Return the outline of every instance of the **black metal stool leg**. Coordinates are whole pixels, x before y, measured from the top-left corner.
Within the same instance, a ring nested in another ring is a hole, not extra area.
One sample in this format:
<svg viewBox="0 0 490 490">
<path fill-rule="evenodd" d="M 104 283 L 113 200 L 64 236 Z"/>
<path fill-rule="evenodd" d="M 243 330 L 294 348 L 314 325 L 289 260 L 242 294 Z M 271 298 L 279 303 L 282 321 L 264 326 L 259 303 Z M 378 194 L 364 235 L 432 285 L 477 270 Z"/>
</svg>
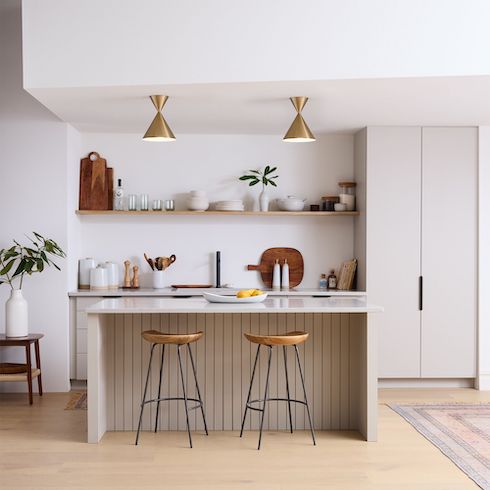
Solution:
<svg viewBox="0 0 490 490">
<path fill-rule="evenodd" d="M 264 400 L 260 425 L 260 429 L 258 445 L 257 449 L 260 450 L 262 436 L 262 432 L 264 419 L 268 397 L 269 376 L 270 372 L 271 361 L 272 351 L 272 346 L 267 346 L 269 347 L 268 366 L 266 380 L 264 396 Z"/>
<path fill-rule="evenodd" d="M 284 362 L 285 372 L 286 386 L 288 405 L 289 418 L 290 426 L 290 432 L 293 433 L 292 415 L 291 408 L 290 394 L 289 385 L 288 373 L 287 364 L 287 356 L 286 347 L 287 346 L 283 345 L 283 350 Z"/>
<path fill-rule="evenodd" d="M 142 402 L 141 403 L 141 407 L 139 420 L 136 438 L 135 445 L 139 444 L 138 443 L 140 432 L 142 421 L 143 412 L 145 403 L 150 374 L 152 358 L 154 349 L 156 345 L 157 344 L 153 344 L 151 350 L 147 374 Z"/>
<path fill-rule="evenodd" d="M 191 347 L 190 349 L 190 344 L 187 344 L 190 359 L 194 376 L 196 388 L 198 396 L 198 398 L 200 402 L 200 407 L 202 414 L 206 435 L 208 435 L 208 430 L 205 416 L 203 404 L 201 396 L 200 389 L 198 383 L 196 371 L 194 362 Z"/>
<path fill-rule="evenodd" d="M 158 394 L 157 399 L 160 399 L 161 393 L 162 380 L 163 368 L 164 360 L 165 344 L 162 344 L 161 349 L 161 357 L 160 374 L 159 381 Z M 158 427 L 159 413 L 160 401 L 158 401 L 157 404 L 156 416 L 155 421 L 155 427 L 154 431 L 156 434 Z"/>
<path fill-rule="evenodd" d="M 189 418 L 187 399 L 184 376 L 180 350 L 181 346 L 180 343 L 177 347 L 178 358 L 180 370 L 184 400 L 185 409 L 186 415 L 186 421 L 189 439 L 190 446 L 192 449 L 192 438 L 190 429 Z"/>
<path fill-rule="evenodd" d="M 243 434 L 243 433 L 246 416 L 248 409 L 248 404 L 250 400 L 253 382 L 254 378 L 260 350 L 261 345 L 259 343 L 258 346 L 256 355 L 253 368 L 252 373 L 249 389 L 246 403 L 245 405 L 245 409 L 242 421 L 240 436 L 241 438 Z"/>
<path fill-rule="evenodd" d="M 311 433 L 313 441 L 313 444 L 316 445 L 316 442 L 314 430 L 311 417 L 305 386 L 303 373 L 299 356 L 297 345 L 294 345 L 295 350 L 301 378 L 304 395 L 305 403 L 310 426 Z"/>
</svg>

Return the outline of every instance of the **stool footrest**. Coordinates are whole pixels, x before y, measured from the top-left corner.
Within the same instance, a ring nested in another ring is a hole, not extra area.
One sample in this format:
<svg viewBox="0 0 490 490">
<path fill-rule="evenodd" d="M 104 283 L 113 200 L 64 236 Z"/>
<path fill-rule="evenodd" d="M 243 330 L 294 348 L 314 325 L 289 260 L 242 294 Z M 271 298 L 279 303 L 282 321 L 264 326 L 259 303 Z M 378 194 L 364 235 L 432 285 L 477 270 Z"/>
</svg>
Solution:
<svg viewBox="0 0 490 490">
<path fill-rule="evenodd" d="M 302 400 L 283 398 L 267 398 L 266 400 L 262 399 L 250 400 L 246 405 L 249 409 L 261 412 L 265 411 L 264 410 L 264 408 L 257 408 L 253 406 L 251 405 L 255 403 L 260 403 L 264 404 L 264 402 L 273 401 L 279 401 L 292 402 L 302 404 L 306 406 L 306 402 Z"/>
<path fill-rule="evenodd" d="M 186 400 L 182 397 L 161 397 L 163 398 L 158 398 L 147 400 L 142 403 L 143 405 L 145 404 L 164 401 L 184 401 Z M 202 405 L 201 401 L 197 399 L 191 398 L 187 398 L 188 403 L 189 402 L 195 402 L 196 404 L 195 406 L 187 408 L 189 409 L 187 410 L 194 410 L 201 407 Z"/>
</svg>

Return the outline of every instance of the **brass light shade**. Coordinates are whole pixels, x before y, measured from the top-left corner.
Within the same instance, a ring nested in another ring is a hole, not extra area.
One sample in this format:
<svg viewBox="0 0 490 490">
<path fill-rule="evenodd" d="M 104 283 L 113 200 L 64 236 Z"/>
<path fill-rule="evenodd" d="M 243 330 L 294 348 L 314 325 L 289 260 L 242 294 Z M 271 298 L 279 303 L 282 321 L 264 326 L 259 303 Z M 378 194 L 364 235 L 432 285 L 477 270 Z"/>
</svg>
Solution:
<svg viewBox="0 0 490 490">
<path fill-rule="evenodd" d="M 165 141 L 173 141 L 176 139 L 172 131 L 161 113 L 161 111 L 168 98 L 166 95 L 152 95 L 150 98 L 157 112 L 157 113 L 148 129 L 143 137 L 143 140 L 148 141 L 162 142 Z"/>
<path fill-rule="evenodd" d="M 310 142 L 315 141 L 315 138 L 302 116 L 301 112 L 305 105 L 308 100 L 308 97 L 291 97 L 290 99 L 297 112 L 297 114 L 294 120 L 283 139 L 283 141 L 288 142 Z"/>
</svg>

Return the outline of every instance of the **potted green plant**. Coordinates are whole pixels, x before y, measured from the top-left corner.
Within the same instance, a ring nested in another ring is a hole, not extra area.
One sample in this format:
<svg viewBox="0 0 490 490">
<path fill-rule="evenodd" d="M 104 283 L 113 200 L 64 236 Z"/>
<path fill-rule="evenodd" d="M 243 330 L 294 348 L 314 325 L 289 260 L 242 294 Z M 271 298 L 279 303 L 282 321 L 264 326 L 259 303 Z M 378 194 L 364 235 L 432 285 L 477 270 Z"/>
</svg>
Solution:
<svg viewBox="0 0 490 490">
<path fill-rule="evenodd" d="M 250 174 L 246 174 L 238 178 L 241 181 L 247 181 L 249 186 L 254 186 L 259 183 L 262 183 L 262 191 L 259 197 L 260 211 L 264 212 L 269 211 L 269 196 L 266 190 L 266 186 L 270 185 L 274 187 L 278 187 L 275 181 L 278 177 L 278 175 L 272 176 L 272 174 L 276 171 L 278 167 L 270 167 L 268 164 L 263 171 L 258 169 L 256 170 L 249 170 Z"/>
<path fill-rule="evenodd" d="M 52 261 L 52 257 L 59 257 L 63 258 L 66 256 L 64 252 L 55 241 L 46 238 L 33 231 L 33 238 L 26 236 L 30 241 L 29 246 L 23 245 L 13 239 L 14 245 L 7 249 L 0 249 L 0 284 L 7 283 L 11 289 L 10 297 L 7 301 L 5 309 L 6 319 L 6 337 L 25 337 L 28 333 L 28 305 L 22 293 L 23 280 L 26 274 L 29 276 L 35 273 L 40 273 L 47 267 L 52 266 L 59 270 L 59 266 Z"/>
</svg>

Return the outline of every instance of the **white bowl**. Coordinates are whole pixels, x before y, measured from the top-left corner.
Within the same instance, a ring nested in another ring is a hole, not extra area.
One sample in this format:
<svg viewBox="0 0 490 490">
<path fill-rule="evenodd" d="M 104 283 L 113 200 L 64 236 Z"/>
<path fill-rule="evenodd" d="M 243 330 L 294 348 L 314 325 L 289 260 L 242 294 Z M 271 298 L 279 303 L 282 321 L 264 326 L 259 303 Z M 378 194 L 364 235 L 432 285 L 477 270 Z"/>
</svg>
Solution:
<svg viewBox="0 0 490 490">
<path fill-rule="evenodd" d="M 305 200 L 297 198 L 293 196 L 289 196 L 285 199 L 277 199 L 278 206 L 281 211 L 302 211 L 304 208 Z"/>
<path fill-rule="evenodd" d="M 259 303 L 264 301 L 267 297 L 267 292 L 261 295 L 248 297 L 244 298 L 237 298 L 236 295 L 231 296 L 212 294 L 214 293 L 208 293 L 204 292 L 203 296 L 208 302 L 215 303 Z"/>
</svg>

